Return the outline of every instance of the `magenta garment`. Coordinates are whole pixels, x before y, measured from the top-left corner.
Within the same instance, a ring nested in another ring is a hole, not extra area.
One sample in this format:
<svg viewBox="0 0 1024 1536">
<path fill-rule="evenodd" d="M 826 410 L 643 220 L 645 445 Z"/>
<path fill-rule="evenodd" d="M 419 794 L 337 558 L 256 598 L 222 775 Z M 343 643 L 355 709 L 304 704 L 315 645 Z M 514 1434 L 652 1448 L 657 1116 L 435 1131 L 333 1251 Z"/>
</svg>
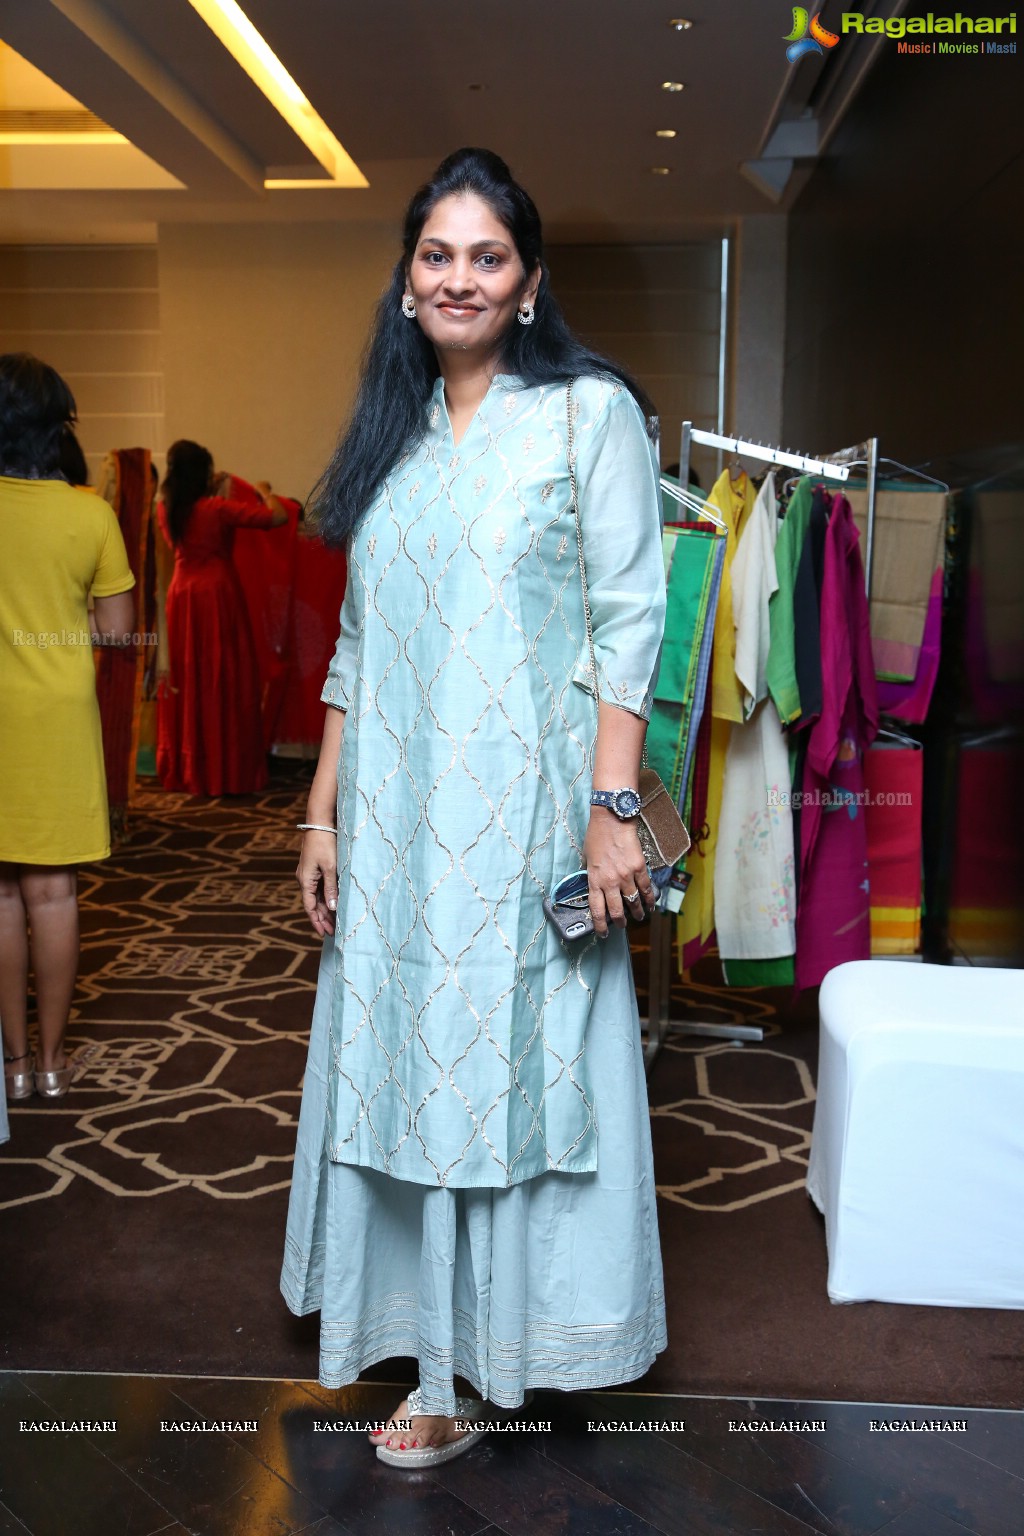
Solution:
<svg viewBox="0 0 1024 1536">
<path fill-rule="evenodd" d="M 801 870 L 797 919 L 796 984 L 799 990 L 819 984 L 829 970 L 845 961 L 870 958 L 870 910 L 865 819 L 863 754 L 878 730 L 878 703 L 859 538 L 847 498 L 837 494 L 833 499 L 825 545 L 820 611 L 822 671 L 822 709 L 810 731 L 802 781 Z"/>
<path fill-rule="evenodd" d="M 943 571 L 940 567 L 933 575 L 921 646 L 914 680 L 909 683 L 878 680 L 878 701 L 881 712 L 907 723 L 922 723 L 926 718 L 939 668 L 942 620 L 943 586 Z"/>
</svg>

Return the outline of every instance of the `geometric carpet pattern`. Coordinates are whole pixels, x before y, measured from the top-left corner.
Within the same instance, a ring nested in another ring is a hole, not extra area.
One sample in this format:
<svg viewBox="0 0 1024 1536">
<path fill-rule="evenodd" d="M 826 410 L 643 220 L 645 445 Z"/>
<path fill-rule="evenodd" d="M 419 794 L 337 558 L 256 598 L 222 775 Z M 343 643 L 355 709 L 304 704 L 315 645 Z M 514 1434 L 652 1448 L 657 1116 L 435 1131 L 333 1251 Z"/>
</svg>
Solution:
<svg viewBox="0 0 1024 1536">
<path fill-rule="evenodd" d="M 130 841 L 81 875 L 82 957 L 68 1040 L 87 1069 L 62 1105 L 32 1099 L 19 1108 L 17 1142 L 1 1152 L 0 1210 L 58 1198 L 83 1179 L 112 1195 L 133 1199 L 156 1198 L 187 1187 L 217 1201 L 251 1199 L 288 1188 L 319 947 L 299 904 L 293 873 L 309 771 L 300 769 L 277 788 L 242 800 L 202 800 L 149 788 L 133 803 Z M 659 1195 L 683 1206 L 727 1212 L 803 1187 L 814 1089 L 806 1063 L 796 1057 L 745 1045 L 743 1073 L 738 1076 L 733 1045 L 671 1036 L 664 1048 L 686 1066 L 688 1094 L 651 1107 L 653 1120 L 670 1122 L 666 1169 L 659 1169 Z M 728 1014 L 773 1029 L 771 1004 L 741 997 Z M 721 991 L 691 986 L 687 1005 L 706 1015 L 721 1012 Z M 676 1167 L 693 1168 L 695 1152 L 707 1169 L 675 1178 Z M 640 953 L 636 971 L 642 979 L 647 957 Z"/>
<path fill-rule="evenodd" d="M 303 787 L 294 782 L 243 801 L 199 801 L 183 795 L 144 790 L 132 808 L 131 839 L 102 864 L 83 869 L 80 879 L 82 952 L 68 1043 L 88 1067 L 66 1100 L 55 1106 L 34 1098 L 15 1108 L 13 1141 L 1 1151 L 0 1209 L 62 1197 L 77 1180 L 89 1181 L 112 1195 L 136 1199 L 163 1196 L 186 1186 L 216 1200 L 249 1199 L 288 1188 L 318 952 L 293 879 Z"/>
<path fill-rule="evenodd" d="M 290 1173 L 320 948 L 300 905 L 293 872 L 311 767 L 274 764 L 270 788 L 257 797 L 204 801 L 147 788 L 132 809 L 129 841 L 81 875 L 82 955 L 67 1044 L 90 1061 L 66 1100 L 53 1104 L 34 1098 L 10 1107 L 11 1140 L 0 1148 L 0 1368 L 311 1379 L 318 1373 L 317 1318 L 292 1319 L 278 1291 Z M 672 1020 L 757 1022 L 765 1039 L 740 1046 L 704 1036 L 669 1033 L 648 1080 L 669 1339 L 640 1388 L 650 1392 L 1024 1407 L 1024 1313 L 828 1303 L 823 1225 L 803 1188 L 814 1109 L 817 1038 L 816 995 L 722 990 L 712 962 L 672 988 Z M 647 957 L 639 928 L 634 959 L 642 1016 L 646 1006 Z"/>
<path fill-rule="evenodd" d="M 687 1093 L 651 1104 L 652 1127 L 661 1155 L 657 1160 L 658 1194 L 663 1200 L 694 1210 L 727 1214 L 804 1189 L 810 1146 L 815 1090 L 808 1062 L 795 1053 L 752 1044 L 700 1043 L 687 1045 L 672 1039 L 665 1048 L 678 1057 Z M 781 1033 L 777 1025 L 766 1025 L 766 1040 Z"/>
</svg>

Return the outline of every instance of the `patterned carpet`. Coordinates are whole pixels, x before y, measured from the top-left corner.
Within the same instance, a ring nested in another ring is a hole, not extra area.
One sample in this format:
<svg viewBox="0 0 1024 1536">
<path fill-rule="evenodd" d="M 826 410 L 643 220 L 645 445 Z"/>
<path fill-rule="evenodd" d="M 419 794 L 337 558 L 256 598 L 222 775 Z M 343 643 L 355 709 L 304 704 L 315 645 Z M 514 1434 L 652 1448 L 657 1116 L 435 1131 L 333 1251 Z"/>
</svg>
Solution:
<svg viewBox="0 0 1024 1536">
<path fill-rule="evenodd" d="M 63 1104 L 12 1106 L 12 1141 L 0 1151 L 0 1365 L 30 1369 L 314 1377 L 317 1365 L 317 1319 L 292 1320 L 277 1291 L 287 1193 L 318 953 L 294 884 L 297 832 L 311 768 L 277 765 L 270 789 L 259 797 L 200 801 L 147 788 L 133 808 L 130 842 L 82 877 L 83 953 L 68 1043 L 89 1058 L 87 1071 Z M 758 1022 L 767 1030 L 764 1043 L 742 1047 L 687 1035 L 670 1036 L 650 1076 L 652 1116 L 671 1343 L 642 1384 L 648 1391 L 1011 1406 L 1024 1405 L 1022 1314 L 881 1306 L 831 1307 L 826 1298 L 823 1225 L 803 1191 L 813 1112 L 817 1017 L 813 995 L 795 1010 L 788 995 L 727 993 L 714 985 L 709 977 L 674 991 L 673 1016 Z M 648 957 L 638 946 L 636 957 L 642 1009 Z M 394 1380 L 394 1364 L 372 1373 Z"/>
</svg>

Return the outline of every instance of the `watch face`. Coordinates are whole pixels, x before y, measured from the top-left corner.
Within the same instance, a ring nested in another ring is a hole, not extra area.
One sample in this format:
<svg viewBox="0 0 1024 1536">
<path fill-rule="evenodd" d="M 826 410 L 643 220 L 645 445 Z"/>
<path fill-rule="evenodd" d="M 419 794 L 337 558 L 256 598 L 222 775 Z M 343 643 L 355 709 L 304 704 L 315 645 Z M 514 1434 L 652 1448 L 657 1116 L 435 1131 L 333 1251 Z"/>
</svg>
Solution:
<svg viewBox="0 0 1024 1536">
<path fill-rule="evenodd" d="M 641 797 L 635 790 L 625 789 L 618 792 L 615 797 L 615 810 L 620 817 L 629 818 L 638 814 L 641 806 Z"/>
</svg>

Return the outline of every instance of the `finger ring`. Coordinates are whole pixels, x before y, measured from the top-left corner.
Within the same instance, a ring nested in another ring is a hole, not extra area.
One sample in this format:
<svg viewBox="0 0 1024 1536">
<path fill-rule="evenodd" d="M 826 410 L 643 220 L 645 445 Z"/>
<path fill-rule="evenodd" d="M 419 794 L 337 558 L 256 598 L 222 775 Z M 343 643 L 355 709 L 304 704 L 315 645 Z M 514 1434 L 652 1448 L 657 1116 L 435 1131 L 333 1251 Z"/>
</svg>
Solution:
<svg viewBox="0 0 1024 1536">
<path fill-rule="evenodd" d="M 639 898 L 639 891 L 635 888 L 632 893 L 625 894 L 624 898 L 627 902 L 631 902 Z"/>
</svg>

